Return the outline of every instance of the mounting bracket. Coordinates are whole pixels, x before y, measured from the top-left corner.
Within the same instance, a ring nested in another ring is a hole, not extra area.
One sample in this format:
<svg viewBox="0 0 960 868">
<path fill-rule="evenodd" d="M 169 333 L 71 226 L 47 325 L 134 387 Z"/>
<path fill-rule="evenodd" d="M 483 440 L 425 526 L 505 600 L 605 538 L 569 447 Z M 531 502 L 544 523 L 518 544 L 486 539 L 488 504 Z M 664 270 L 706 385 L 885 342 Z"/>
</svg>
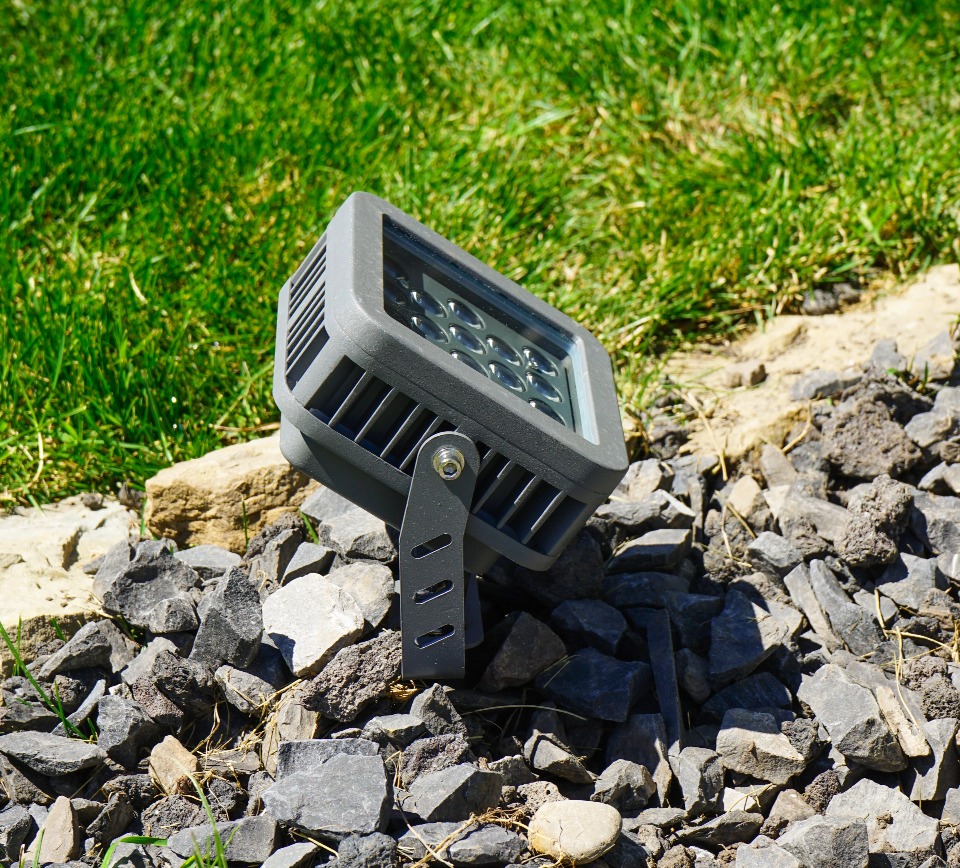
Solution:
<svg viewBox="0 0 960 868">
<path fill-rule="evenodd" d="M 477 609 L 475 581 L 470 583 L 464 573 L 464 539 L 479 468 L 479 456 L 475 444 L 465 435 L 455 432 L 441 432 L 427 439 L 418 450 L 399 536 L 400 610 L 402 653 L 402 676 L 407 679 L 460 678 L 464 676 L 468 626 L 467 600 L 469 587 L 473 610 Z"/>
</svg>

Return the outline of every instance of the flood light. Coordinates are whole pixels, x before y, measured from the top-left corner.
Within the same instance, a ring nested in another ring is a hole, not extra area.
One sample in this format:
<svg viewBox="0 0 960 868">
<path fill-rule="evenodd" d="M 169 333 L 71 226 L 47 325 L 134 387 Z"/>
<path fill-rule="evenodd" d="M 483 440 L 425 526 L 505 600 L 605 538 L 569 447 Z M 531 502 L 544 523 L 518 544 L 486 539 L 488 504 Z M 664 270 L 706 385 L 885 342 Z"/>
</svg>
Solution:
<svg viewBox="0 0 960 868">
<path fill-rule="evenodd" d="M 609 356 L 586 329 L 388 203 L 368 193 L 353 193 L 337 212 L 326 231 L 280 292 L 274 394 L 281 413 L 281 449 L 291 464 L 400 530 L 400 599 L 404 677 L 456 677 L 464 674 L 466 573 L 481 574 L 501 555 L 534 570 L 545 570 L 624 475 L 627 460 Z"/>
</svg>

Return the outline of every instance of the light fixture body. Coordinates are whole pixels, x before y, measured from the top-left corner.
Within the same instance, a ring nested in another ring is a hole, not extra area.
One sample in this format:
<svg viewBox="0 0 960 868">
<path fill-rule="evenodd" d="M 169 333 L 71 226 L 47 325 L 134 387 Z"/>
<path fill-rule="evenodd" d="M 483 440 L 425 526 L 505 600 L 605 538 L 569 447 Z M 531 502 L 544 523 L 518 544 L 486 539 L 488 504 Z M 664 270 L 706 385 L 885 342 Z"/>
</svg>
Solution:
<svg viewBox="0 0 960 868">
<path fill-rule="evenodd" d="M 291 464 L 395 527 L 401 527 L 418 452 L 425 441 L 439 432 L 457 431 L 477 445 L 480 461 L 464 538 L 464 568 L 480 575 L 501 555 L 534 570 L 546 570 L 622 477 L 628 465 L 610 359 L 601 345 L 586 329 L 382 199 L 360 191 L 350 196 L 333 217 L 322 237 L 282 289 L 279 300 L 274 395 L 281 412 L 281 450 Z M 542 399 L 544 381 L 554 389 L 561 401 Z M 504 380 L 500 367 L 514 377 Z"/>
</svg>

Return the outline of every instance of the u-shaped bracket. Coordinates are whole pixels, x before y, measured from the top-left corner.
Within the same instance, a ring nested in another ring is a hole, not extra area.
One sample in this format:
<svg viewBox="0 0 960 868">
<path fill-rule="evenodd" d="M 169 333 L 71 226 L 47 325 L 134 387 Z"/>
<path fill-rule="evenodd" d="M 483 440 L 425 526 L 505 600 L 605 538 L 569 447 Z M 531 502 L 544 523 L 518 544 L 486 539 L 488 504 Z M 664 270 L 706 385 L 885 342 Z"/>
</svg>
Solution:
<svg viewBox="0 0 960 868">
<path fill-rule="evenodd" d="M 465 606 L 464 539 L 479 468 L 479 456 L 475 444 L 465 435 L 455 432 L 441 432 L 424 441 L 417 455 L 399 536 L 400 611 L 402 642 L 402 675 L 408 679 L 463 678 L 465 669 L 466 625 Z"/>
</svg>

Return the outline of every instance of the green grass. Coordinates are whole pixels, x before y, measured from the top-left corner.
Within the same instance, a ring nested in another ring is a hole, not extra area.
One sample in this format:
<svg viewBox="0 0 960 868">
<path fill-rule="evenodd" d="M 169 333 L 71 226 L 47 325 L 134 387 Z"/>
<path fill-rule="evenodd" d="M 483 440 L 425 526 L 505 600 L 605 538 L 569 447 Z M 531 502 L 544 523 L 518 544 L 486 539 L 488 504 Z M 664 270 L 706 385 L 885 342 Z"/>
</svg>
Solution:
<svg viewBox="0 0 960 868">
<path fill-rule="evenodd" d="M 291 3 L 268 0 L 92 0 L 85 2 L 10 0 L 0 21 L 0 496 L 43 500 L 129 478 L 137 483 L 165 464 L 259 432 L 278 418 L 269 394 L 275 295 L 348 192 L 364 188 L 389 199 L 593 329 L 613 353 L 624 403 L 640 406 L 656 359 L 683 342 L 729 333 L 794 303 L 811 285 L 908 274 L 936 261 L 957 261 L 960 187 L 960 11 L 954 2 L 723 2 L 613 3 L 434 0 Z"/>
</svg>

